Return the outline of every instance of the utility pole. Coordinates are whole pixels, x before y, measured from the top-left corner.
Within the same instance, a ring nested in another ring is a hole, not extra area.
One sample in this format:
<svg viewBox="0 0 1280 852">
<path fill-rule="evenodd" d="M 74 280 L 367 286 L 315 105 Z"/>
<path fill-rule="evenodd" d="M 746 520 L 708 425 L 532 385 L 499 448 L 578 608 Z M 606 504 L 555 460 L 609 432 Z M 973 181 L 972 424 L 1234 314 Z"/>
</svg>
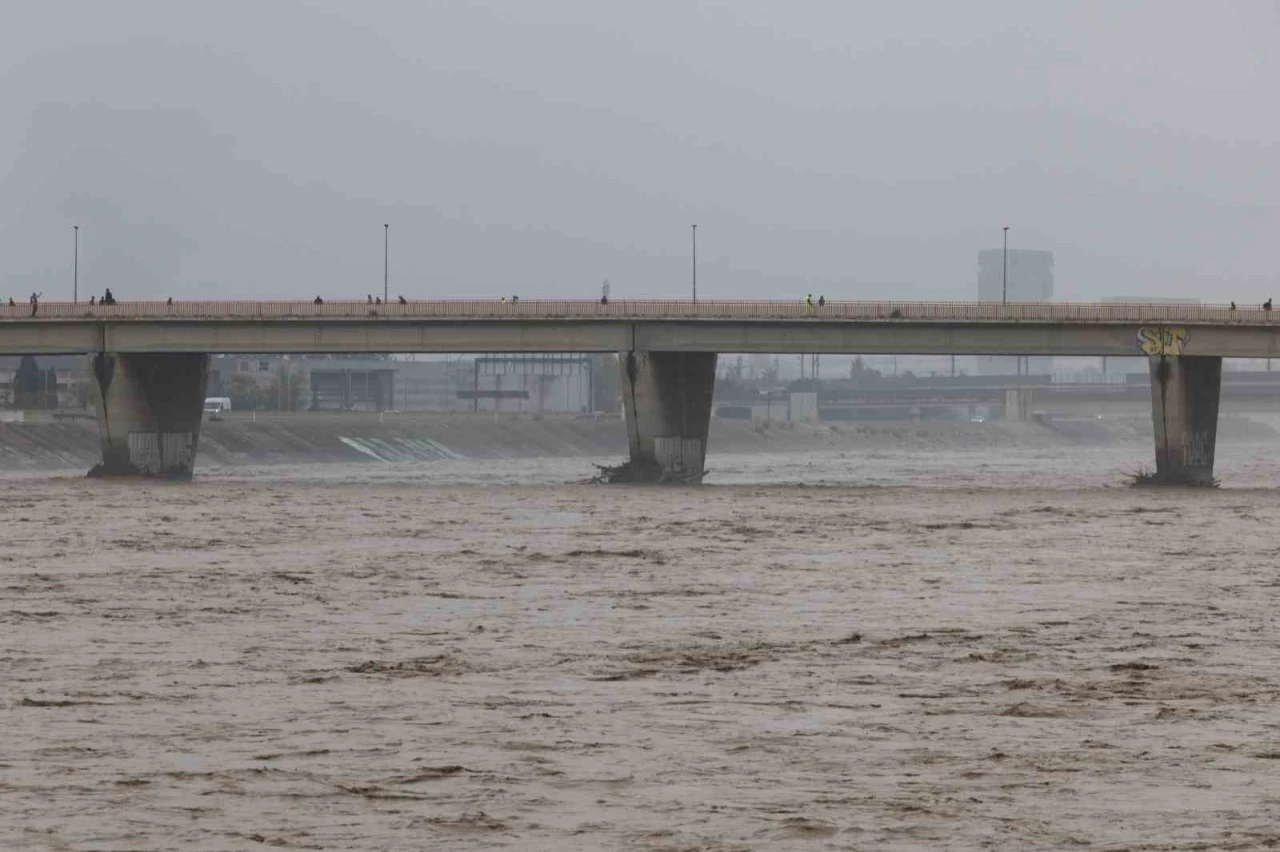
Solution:
<svg viewBox="0 0 1280 852">
<path fill-rule="evenodd" d="M 79 224 L 73 226 L 74 230 L 74 248 L 73 271 L 73 304 L 78 302 L 78 238 Z"/>
<path fill-rule="evenodd" d="M 696 231 L 697 225 L 693 223 L 692 228 L 692 297 L 695 304 L 697 303 L 697 298 L 696 275 L 697 270 L 696 247 Z"/>
<path fill-rule="evenodd" d="M 383 298 L 384 305 L 389 304 L 388 291 L 388 283 L 389 277 L 388 273 L 389 247 L 389 224 L 384 223 L 384 300 Z"/>
<path fill-rule="evenodd" d="M 1003 226 L 1003 236 L 1004 240 L 1002 262 L 1002 305 L 1007 304 L 1007 264 L 1008 236 L 1009 226 Z"/>
</svg>

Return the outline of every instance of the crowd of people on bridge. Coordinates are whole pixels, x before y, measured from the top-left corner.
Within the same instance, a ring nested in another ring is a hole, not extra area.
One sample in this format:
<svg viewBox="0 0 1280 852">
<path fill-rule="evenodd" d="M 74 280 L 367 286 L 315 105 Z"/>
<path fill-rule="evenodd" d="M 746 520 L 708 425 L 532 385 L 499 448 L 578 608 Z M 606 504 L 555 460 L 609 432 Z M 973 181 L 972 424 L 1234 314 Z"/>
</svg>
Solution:
<svg viewBox="0 0 1280 852">
<path fill-rule="evenodd" d="M 95 304 L 115 304 L 115 297 L 111 295 L 111 287 L 106 288 L 106 293 L 102 293 L 102 298 L 96 300 L 97 302 L 93 301 L 93 296 L 87 298 L 91 308 Z M 173 304 L 173 299 L 169 299 L 169 304 Z"/>
<path fill-rule="evenodd" d="M 811 293 L 806 295 L 805 303 L 806 307 L 806 313 L 811 315 L 814 311 L 814 301 Z M 826 303 L 825 296 L 820 294 L 817 304 L 818 307 L 825 307 Z"/>
<path fill-rule="evenodd" d="M 90 306 L 101 305 L 112 305 L 116 304 L 116 300 L 108 287 L 100 301 L 96 297 L 91 295 L 88 303 Z M 37 316 L 40 301 L 43 296 L 43 292 L 32 292 L 28 300 L 30 307 L 32 317 Z M 18 306 L 12 297 L 8 297 L 8 307 L 12 308 Z M 168 304 L 172 304 L 172 299 L 170 299 Z"/>
<path fill-rule="evenodd" d="M 1266 301 L 1261 304 L 1261 308 L 1266 312 L 1270 312 L 1272 309 L 1272 299 L 1270 296 Z M 1237 310 L 1237 304 L 1233 299 L 1230 303 L 1230 310 L 1233 311 Z"/>
<path fill-rule="evenodd" d="M 91 295 L 88 302 L 89 306 L 108 306 L 118 304 L 109 287 L 100 299 Z M 43 293 L 34 292 L 28 297 L 32 316 L 36 316 Z M 806 314 L 813 315 L 815 306 L 814 298 L 810 292 L 804 299 Z M 367 294 L 366 301 L 370 306 L 381 306 L 383 302 L 382 298 Z M 513 295 L 509 298 L 504 295 L 500 300 L 502 304 L 519 304 L 519 295 Z M 1266 301 L 1260 304 L 1262 310 L 1269 313 L 1273 306 L 1273 299 L 1269 296 Z M 827 303 L 824 295 L 819 295 L 816 306 L 822 309 Z M 324 299 L 317 294 L 312 303 L 316 305 L 324 305 Z M 598 301 L 605 306 L 609 303 L 608 294 L 603 294 Z M 397 299 L 399 305 L 408 305 L 408 300 L 400 294 Z M 13 308 L 18 306 L 13 298 L 8 297 L 8 307 Z M 1232 311 L 1238 310 L 1237 303 L 1233 300 L 1228 308 Z M 173 297 L 166 299 L 166 305 L 170 306 L 174 304 Z"/>
</svg>

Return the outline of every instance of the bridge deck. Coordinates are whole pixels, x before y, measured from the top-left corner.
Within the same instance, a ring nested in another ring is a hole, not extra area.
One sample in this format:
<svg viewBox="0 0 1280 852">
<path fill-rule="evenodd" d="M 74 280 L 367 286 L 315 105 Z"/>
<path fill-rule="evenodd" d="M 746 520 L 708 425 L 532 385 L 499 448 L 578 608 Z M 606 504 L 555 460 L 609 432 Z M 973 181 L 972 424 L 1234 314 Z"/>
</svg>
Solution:
<svg viewBox="0 0 1280 852">
<path fill-rule="evenodd" d="M 361 301 L 328 301 L 318 305 L 310 301 L 176 301 L 172 304 L 153 301 L 120 302 L 109 306 L 64 302 L 41 301 L 33 318 L 29 303 L 0 306 L 0 321 L 60 321 L 199 320 L 203 321 L 408 319 L 417 320 L 520 320 L 613 319 L 631 321 L 660 320 L 933 322 L 940 323 L 1046 323 L 1097 324 L 1151 322 L 1226 325 L 1272 325 L 1274 313 L 1253 305 L 1234 309 L 1218 304 L 1033 302 L 1004 304 L 993 302 L 829 301 L 822 307 L 795 301 L 687 300 L 617 300 L 604 304 L 589 300 L 522 300 L 517 303 L 488 300 L 424 300 L 377 305 Z"/>
<path fill-rule="evenodd" d="M 1060 355 L 1142 356 L 1156 353 L 1237 357 L 1280 357 L 1280 319 L 1259 307 L 1188 304 L 912 302 L 829 302 L 822 307 L 789 301 L 618 301 L 529 300 L 516 303 L 487 300 L 417 300 L 406 304 L 372 305 L 365 302 L 249 301 L 124 302 L 108 306 L 42 301 L 33 317 L 29 305 L 0 306 L 0 355 L 90 352 L 307 353 L 703 351 L 729 353 Z"/>
</svg>

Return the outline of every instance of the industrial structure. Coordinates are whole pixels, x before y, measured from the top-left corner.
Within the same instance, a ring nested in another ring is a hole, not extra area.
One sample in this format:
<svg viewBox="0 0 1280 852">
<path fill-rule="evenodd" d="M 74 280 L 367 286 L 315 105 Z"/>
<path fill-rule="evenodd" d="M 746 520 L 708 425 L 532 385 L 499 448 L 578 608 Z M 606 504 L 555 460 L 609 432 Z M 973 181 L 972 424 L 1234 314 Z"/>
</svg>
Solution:
<svg viewBox="0 0 1280 852">
<path fill-rule="evenodd" d="M 603 355 L 595 354 L 538 353 L 521 355 L 493 354 L 424 359 L 366 355 L 328 355 L 232 354 L 210 356 L 209 396 L 231 397 L 235 409 L 299 411 L 478 411 L 578 413 L 615 408 L 616 381 L 605 387 L 610 372 Z"/>
</svg>

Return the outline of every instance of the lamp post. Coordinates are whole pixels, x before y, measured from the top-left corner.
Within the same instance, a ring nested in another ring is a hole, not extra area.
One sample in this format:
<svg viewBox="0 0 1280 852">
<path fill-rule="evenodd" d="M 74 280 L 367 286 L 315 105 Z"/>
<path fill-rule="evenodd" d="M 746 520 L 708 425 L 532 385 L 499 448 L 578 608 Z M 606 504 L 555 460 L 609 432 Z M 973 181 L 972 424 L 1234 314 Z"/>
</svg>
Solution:
<svg viewBox="0 0 1280 852">
<path fill-rule="evenodd" d="M 1002 305 L 1007 304 L 1007 264 L 1008 236 L 1009 226 L 1003 226 L 1003 233 L 1002 276 Z"/>
<path fill-rule="evenodd" d="M 696 231 L 697 225 L 693 223 L 692 228 L 692 298 L 695 305 L 697 301 L 696 273 L 697 271 L 696 246 Z"/>
<path fill-rule="evenodd" d="M 74 230 L 74 244 L 73 267 L 73 304 L 78 302 L 78 235 L 79 227 L 78 224 L 73 226 Z"/>
<path fill-rule="evenodd" d="M 388 291 L 388 287 L 389 275 L 388 271 L 389 251 L 389 224 L 384 223 L 384 300 L 383 298 L 384 305 L 389 304 Z"/>
</svg>

